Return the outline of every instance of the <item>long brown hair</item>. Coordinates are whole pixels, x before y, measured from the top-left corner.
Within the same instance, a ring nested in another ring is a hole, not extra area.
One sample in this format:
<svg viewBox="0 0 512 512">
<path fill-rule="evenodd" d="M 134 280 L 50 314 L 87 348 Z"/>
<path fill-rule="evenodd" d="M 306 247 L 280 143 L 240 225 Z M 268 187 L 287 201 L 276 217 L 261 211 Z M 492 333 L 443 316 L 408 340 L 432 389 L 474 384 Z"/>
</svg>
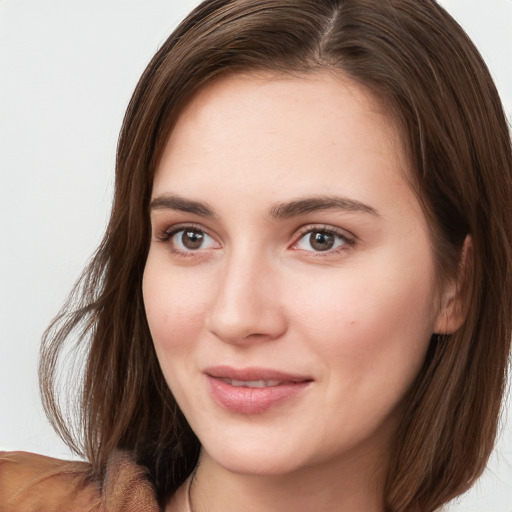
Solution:
<svg viewBox="0 0 512 512">
<path fill-rule="evenodd" d="M 510 352 L 512 327 L 512 152 L 509 131 L 498 94 L 483 60 L 460 26 L 433 0 L 212 0 L 201 3 L 178 27 L 153 58 L 139 82 L 127 110 L 118 144 L 114 204 L 104 239 L 69 300 L 45 334 L 41 350 L 40 376 L 43 401 L 49 418 L 64 440 L 76 451 L 89 459 L 100 477 L 112 452 L 120 448 L 132 451 L 139 462 L 147 466 L 161 503 L 180 485 L 196 464 L 200 445 L 180 411 L 160 371 L 144 313 L 141 284 L 149 243 L 149 203 L 155 166 L 181 109 L 206 82 L 222 73 L 262 69 L 282 73 L 308 73 L 325 68 L 346 75 L 372 91 L 399 124 L 414 174 L 414 186 L 432 226 L 433 245 L 440 276 L 456 273 L 464 238 L 470 233 L 473 241 L 471 276 L 467 280 L 468 312 L 464 326 L 451 336 L 433 336 L 425 363 L 405 401 L 405 414 L 397 432 L 383 501 L 388 512 L 431 511 L 468 489 L 483 470 L 494 443 Z M 79 386 L 77 401 L 71 404 L 79 423 L 68 422 L 57 396 L 61 360 L 69 342 L 84 361 L 83 376 L 73 378 Z"/>
</svg>

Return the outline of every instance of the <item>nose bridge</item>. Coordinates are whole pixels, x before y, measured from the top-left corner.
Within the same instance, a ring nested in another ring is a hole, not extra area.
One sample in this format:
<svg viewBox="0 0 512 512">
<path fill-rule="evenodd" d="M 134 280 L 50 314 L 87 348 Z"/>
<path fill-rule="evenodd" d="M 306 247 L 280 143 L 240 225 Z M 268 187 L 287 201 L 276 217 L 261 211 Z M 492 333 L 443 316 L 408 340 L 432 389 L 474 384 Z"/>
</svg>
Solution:
<svg viewBox="0 0 512 512">
<path fill-rule="evenodd" d="M 285 330 L 285 323 L 279 305 L 278 295 L 274 279 L 275 271 L 272 264 L 262 251 L 256 251 L 249 246 L 239 246 L 231 251 L 224 261 L 224 266 L 217 283 L 217 292 L 209 313 L 207 322 L 209 330 L 222 340 L 232 343 L 243 342 L 249 338 L 256 339 L 272 339 L 277 337 Z"/>
</svg>

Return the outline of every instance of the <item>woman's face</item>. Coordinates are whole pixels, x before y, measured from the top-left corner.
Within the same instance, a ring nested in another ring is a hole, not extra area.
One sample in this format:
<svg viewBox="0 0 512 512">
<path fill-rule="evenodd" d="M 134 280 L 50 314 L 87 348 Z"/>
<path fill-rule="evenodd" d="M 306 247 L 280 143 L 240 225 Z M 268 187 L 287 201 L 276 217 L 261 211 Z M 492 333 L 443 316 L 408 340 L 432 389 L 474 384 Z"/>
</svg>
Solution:
<svg viewBox="0 0 512 512">
<path fill-rule="evenodd" d="M 441 292 L 436 290 L 432 247 L 427 223 L 417 198 L 405 180 L 410 171 L 396 128 L 371 95 L 351 81 L 325 72 L 299 78 L 252 74 L 223 77 L 205 87 L 181 114 L 157 169 L 152 194 L 152 239 L 144 275 L 143 290 L 147 317 L 162 371 L 179 405 L 202 444 L 205 456 L 231 471 L 258 474 L 281 474 L 304 468 L 365 458 L 372 464 L 386 453 L 400 410 L 399 404 L 421 367 L 431 335 L 442 326 Z"/>
</svg>

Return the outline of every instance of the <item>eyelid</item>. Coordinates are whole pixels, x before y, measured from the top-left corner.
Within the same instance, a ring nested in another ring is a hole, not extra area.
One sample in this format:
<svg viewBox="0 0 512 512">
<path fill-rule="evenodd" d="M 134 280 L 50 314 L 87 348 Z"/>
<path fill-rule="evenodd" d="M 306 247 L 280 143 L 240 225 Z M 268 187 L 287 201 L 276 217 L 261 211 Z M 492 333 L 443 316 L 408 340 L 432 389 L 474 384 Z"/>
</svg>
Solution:
<svg viewBox="0 0 512 512">
<path fill-rule="evenodd" d="M 299 228 L 293 238 L 294 240 L 289 248 L 313 253 L 317 256 L 327 255 L 335 253 L 341 250 L 346 250 L 356 244 L 357 238 L 354 234 L 344 229 L 335 226 L 324 224 L 310 224 Z M 322 251 L 309 251 L 302 249 L 296 247 L 297 245 L 304 236 L 314 232 L 324 232 L 343 239 L 346 243 L 343 247 Z"/>
<path fill-rule="evenodd" d="M 163 229 L 155 229 L 154 235 L 158 243 L 160 243 L 169 245 L 169 250 L 175 254 L 190 256 L 196 254 L 209 250 L 220 248 L 221 246 L 217 236 L 212 234 L 209 230 L 202 225 L 191 222 L 185 222 L 169 225 Z M 198 231 L 203 233 L 213 240 L 214 240 L 218 247 L 212 248 L 184 251 L 171 246 L 171 240 L 178 232 L 188 230 L 186 229 Z"/>
<path fill-rule="evenodd" d="M 177 223 L 169 225 L 162 229 L 156 228 L 155 226 L 154 232 L 154 236 L 160 241 L 164 241 L 169 239 L 175 234 L 180 231 L 184 230 L 189 229 L 200 231 L 217 240 L 217 237 L 211 234 L 211 232 L 201 224 L 197 224 L 193 222 L 184 222 L 182 223 Z"/>
</svg>

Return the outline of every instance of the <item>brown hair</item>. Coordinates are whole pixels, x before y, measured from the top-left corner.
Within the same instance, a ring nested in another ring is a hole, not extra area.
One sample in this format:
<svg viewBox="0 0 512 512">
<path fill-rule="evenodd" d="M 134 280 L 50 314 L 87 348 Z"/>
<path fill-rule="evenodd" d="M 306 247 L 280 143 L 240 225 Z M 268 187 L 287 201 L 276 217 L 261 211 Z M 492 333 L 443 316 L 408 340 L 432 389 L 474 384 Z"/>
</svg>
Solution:
<svg viewBox="0 0 512 512">
<path fill-rule="evenodd" d="M 160 371 L 145 317 L 141 285 L 149 243 L 149 203 L 155 166 L 181 109 L 205 83 L 221 73 L 261 69 L 284 73 L 306 73 L 325 68 L 344 74 L 373 91 L 399 123 L 414 174 L 414 184 L 431 224 L 438 267 L 443 275 L 457 271 L 463 240 L 470 233 L 473 243 L 471 278 L 467 282 L 468 312 L 464 326 L 451 336 L 433 336 L 425 363 L 405 401 L 405 412 L 393 446 L 384 499 L 387 512 L 431 511 L 468 489 L 482 472 L 493 447 L 505 383 L 512 331 L 512 155 L 509 131 L 498 95 L 484 62 L 460 26 L 433 0 L 210 0 L 202 3 L 185 19 L 154 56 L 140 80 L 129 105 L 118 144 L 114 204 L 104 239 L 65 307 L 44 335 L 39 373 L 45 409 L 56 430 L 73 449 L 89 458 L 100 477 L 110 454 L 117 449 L 131 449 L 139 462 L 147 466 L 161 502 L 190 474 L 199 454 L 199 443 L 181 413 Z M 85 355 L 84 375 L 78 398 L 78 425 L 67 423 L 57 398 L 59 363 L 66 342 L 76 332 L 75 349 Z"/>
</svg>

